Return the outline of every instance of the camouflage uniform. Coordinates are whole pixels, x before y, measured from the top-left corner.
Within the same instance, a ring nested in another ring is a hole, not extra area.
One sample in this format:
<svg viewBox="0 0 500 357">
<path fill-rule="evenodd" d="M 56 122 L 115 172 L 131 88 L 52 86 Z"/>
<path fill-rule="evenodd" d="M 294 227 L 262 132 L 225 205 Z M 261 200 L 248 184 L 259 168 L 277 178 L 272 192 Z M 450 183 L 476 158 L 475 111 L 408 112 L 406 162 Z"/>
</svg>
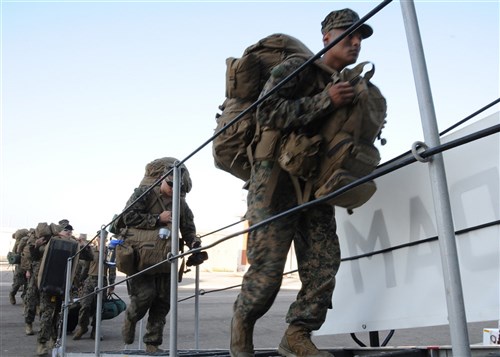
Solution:
<svg viewBox="0 0 500 357">
<path fill-rule="evenodd" d="M 288 251 L 294 242 L 300 278 L 302 285 L 296 300 L 291 304 L 285 320 L 291 325 L 301 326 L 310 331 L 319 329 L 325 320 L 327 311 L 330 306 L 335 283 L 335 276 L 340 264 L 340 250 L 336 229 L 334 207 L 328 204 L 320 204 L 275 221 L 248 234 L 247 254 L 250 267 L 244 276 L 241 291 L 235 302 L 233 322 L 237 319 L 241 331 L 246 331 L 249 341 L 243 342 L 249 354 L 253 346 L 251 336 L 255 322 L 268 311 L 279 291 Z M 331 80 L 330 75 L 314 66 L 309 66 L 303 73 L 289 82 L 257 108 L 257 119 L 264 130 L 276 131 L 280 134 L 300 129 L 301 133 L 316 134 L 322 119 L 328 116 L 335 109 L 325 89 Z M 268 157 L 254 163 L 249 184 L 247 217 L 249 224 L 253 225 L 278 214 L 297 205 L 297 198 L 290 176 L 279 167 L 274 157 Z M 267 92 L 306 61 L 296 57 L 285 61 L 273 69 L 271 76 L 265 86 L 261 95 Z M 273 174 L 277 176 L 276 185 L 271 184 Z M 269 152 L 275 153 L 272 147 Z M 256 153 L 259 148 L 257 143 Z"/>
<path fill-rule="evenodd" d="M 80 302 L 80 306 L 78 322 L 78 329 L 75 333 L 73 339 L 77 340 L 88 331 L 88 327 L 90 323 L 90 318 L 93 317 L 92 326 L 94 329 L 95 325 L 96 295 L 85 297 Z M 97 245 L 92 247 L 93 259 L 89 264 L 88 275 L 84 282 L 80 296 L 85 296 L 95 291 L 98 285 L 99 253 L 99 248 Z M 116 277 L 116 266 L 108 266 L 104 261 L 103 280 L 103 284 L 108 286 L 108 270 L 109 272 L 109 284 L 114 284 Z M 103 255 L 106 259 L 106 250 Z"/>
<path fill-rule="evenodd" d="M 149 311 L 148 320 L 145 333 L 142 340 L 148 346 L 158 346 L 162 344 L 164 326 L 166 322 L 166 316 L 170 309 L 170 273 L 158 273 L 156 274 L 143 274 L 128 281 L 128 291 L 130 298 L 130 302 L 126 310 L 122 332 L 125 344 L 132 344 L 134 337 L 135 325 Z M 160 228 L 158 217 L 163 210 L 172 210 L 172 199 L 160 194 L 160 188 L 156 186 L 123 215 L 123 221 L 126 226 L 141 229 L 151 230 Z M 190 247 L 194 242 L 200 240 L 196 236 L 196 229 L 193 214 L 184 197 L 180 198 L 180 231 L 184 242 Z M 145 192 L 150 186 L 138 186 L 127 203 L 127 207 Z M 161 199 L 161 204 L 157 201 Z"/>
<path fill-rule="evenodd" d="M 64 296 L 46 292 L 40 291 L 40 329 L 38 333 L 37 340 L 39 346 L 45 344 L 50 341 L 55 342 L 58 335 L 57 331 L 61 306 Z M 42 258 L 48 243 L 52 237 L 46 239 L 44 243 L 38 246 L 36 244 L 32 246 L 31 253 L 35 260 L 37 258 L 40 260 Z M 93 256 L 89 246 L 79 254 L 79 259 L 88 260 L 92 260 Z M 75 237 L 59 237 L 63 239 L 72 240 L 76 241 Z M 64 269 L 66 272 L 66 266 L 57 268 Z"/>
<path fill-rule="evenodd" d="M 23 288 L 22 290 L 21 297 L 23 301 L 26 294 L 27 289 L 27 285 L 26 272 L 22 269 L 21 264 L 15 264 L 14 267 L 13 281 L 10 293 L 9 294 L 11 304 L 16 304 L 15 296 L 21 287 Z M 13 235 L 16 241 L 12 250 L 13 253 L 21 254 L 23 248 L 28 238 L 29 230 L 25 229 L 21 229 L 16 231 Z"/>
<path fill-rule="evenodd" d="M 31 247 L 34 246 L 36 239 L 37 239 L 33 231 L 22 248 L 21 259 L 21 265 L 22 269 L 29 273 L 29 279 L 27 279 L 27 290 L 24 301 L 24 312 L 25 322 L 27 327 L 26 332 L 28 334 L 33 334 L 31 326 L 35 319 L 37 308 L 39 305 L 39 292 L 37 282 L 37 278 L 40 266 L 40 258 L 33 259 L 31 252 Z"/>
<path fill-rule="evenodd" d="M 88 261 L 83 260 L 79 260 L 77 266 L 75 270 L 75 276 L 73 280 L 72 289 L 72 296 L 75 297 L 82 296 L 81 293 L 83 289 L 86 278 L 87 279 L 90 266 L 90 262 Z"/>
</svg>

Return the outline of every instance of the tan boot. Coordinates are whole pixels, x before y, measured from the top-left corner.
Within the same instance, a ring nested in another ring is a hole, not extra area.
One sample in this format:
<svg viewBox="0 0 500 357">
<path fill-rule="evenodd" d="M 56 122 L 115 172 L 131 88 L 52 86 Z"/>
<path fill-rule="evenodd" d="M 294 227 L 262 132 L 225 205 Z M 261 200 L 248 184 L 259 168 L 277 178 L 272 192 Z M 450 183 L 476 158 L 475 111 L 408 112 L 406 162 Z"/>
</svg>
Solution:
<svg viewBox="0 0 500 357">
<path fill-rule="evenodd" d="M 49 351 L 45 343 L 38 343 L 36 352 L 38 356 L 41 356 L 48 355 L 48 351 Z"/>
<path fill-rule="evenodd" d="M 148 353 L 152 353 L 163 352 L 163 350 L 157 347 L 159 346 L 155 345 L 146 344 L 146 349 L 144 350 Z"/>
<path fill-rule="evenodd" d="M 286 357 L 333 357 L 333 355 L 326 351 L 322 351 L 318 350 L 311 340 L 311 331 L 303 326 L 289 325 L 289 326 L 282 339 L 278 349 L 279 354 Z"/>
<path fill-rule="evenodd" d="M 135 331 L 136 323 L 131 321 L 125 316 L 124 323 L 122 329 L 122 336 L 123 340 L 126 345 L 132 344 L 134 341 L 135 335 Z"/>
<path fill-rule="evenodd" d="M 73 336 L 73 340 L 80 340 L 84 334 L 88 331 L 88 328 L 86 327 L 78 326 L 78 327 Z"/>
<path fill-rule="evenodd" d="M 231 326 L 231 330 L 230 353 L 231 357 L 254 357 L 253 334 L 253 325 L 245 324 L 241 318 L 236 314 L 232 317 Z"/>
<path fill-rule="evenodd" d="M 10 292 L 9 295 L 9 299 L 11 304 L 14 305 L 16 304 L 16 300 L 15 295 L 13 292 Z"/>
<path fill-rule="evenodd" d="M 50 337 L 49 341 L 46 342 L 46 347 L 49 349 L 47 350 L 52 350 L 54 347 L 56 342 L 55 339 L 51 338 Z"/>
<path fill-rule="evenodd" d="M 34 334 L 33 330 L 32 325 L 31 323 L 27 323 L 25 326 L 25 331 L 26 335 L 34 335 Z"/>
</svg>

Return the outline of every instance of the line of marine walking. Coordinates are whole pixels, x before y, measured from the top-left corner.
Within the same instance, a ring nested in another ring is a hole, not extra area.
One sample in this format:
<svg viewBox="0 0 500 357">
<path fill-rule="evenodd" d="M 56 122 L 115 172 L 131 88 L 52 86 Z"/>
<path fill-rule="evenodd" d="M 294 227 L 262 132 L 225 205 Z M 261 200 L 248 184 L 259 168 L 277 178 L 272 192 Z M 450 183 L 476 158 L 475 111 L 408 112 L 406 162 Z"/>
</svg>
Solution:
<svg viewBox="0 0 500 357">
<path fill-rule="evenodd" d="M 14 265 L 13 283 L 9 296 L 10 303 L 14 305 L 18 303 L 16 296 L 19 291 L 24 310 L 25 335 L 34 335 L 33 325 L 37 316 L 39 320 L 39 327 L 36 350 L 37 355 L 46 355 L 54 346 L 60 334 L 61 324 L 60 313 L 64 295 L 64 287 L 63 280 L 66 272 L 65 268 L 67 256 L 59 257 L 50 263 L 49 251 L 53 250 L 57 254 L 57 249 L 48 249 L 55 247 L 57 242 L 73 247 L 73 253 L 80 250 L 74 264 L 72 284 L 70 289 L 71 299 L 86 295 L 87 291 L 93 291 L 97 285 L 96 280 L 97 275 L 98 249 L 96 245 L 87 245 L 86 234 L 81 234 L 77 239 L 73 234 L 73 228 L 67 219 L 62 219 L 57 224 L 41 222 L 35 228 L 25 229 L 18 229 L 12 236 L 15 240 L 10 262 Z M 78 329 L 75 336 L 81 331 L 87 330 L 92 316 L 95 312 L 93 298 L 83 300 L 78 304 L 74 305 L 71 311 L 74 323 L 68 326 L 69 331 L 73 331 L 78 323 Z M 114 281 L 116 274 L 116 269 L 110 269 L 110 281 Z"/>
<path fill-rule="evenodd" d="M 234 157 L 233 146 L 223 143 L 213 154 L 230 160 L 226 167 L 217 166 L 246 181 L 244 187 L 248 190 L 246 220 L 253 226 L 328 193 L 369 173 L 379 164 L 380 155 L 374 144 L 385 122 L 386 102 L 378 89 L 370 81 L 375 69 L 360 77 L 365 61 L 352 69 L 345 68 L 357 62 L 363 40 L 373 35 L 373 29 L 367 24 L 361 23 L 346 35 L 346 30 L 360 21 L 359 14 L 348 8 L 330 12 L 321 23 L 321 39 L 326 51 L 320 59 L 289 81 L 284 80 L 300 69 L 312 54 L 303 44 L 287 35 L 270 36 L 266 39 L 274 44 L 287 39 L 295 46 L 292 54 L 286 52 L 288 46 L 282 46 L 284 56 L 279 63 L 269 64 L 269 73 L 245 73 L 253 68 L 259 54 L 264 57 L 267 42 L 263 40 L 248 48 L 241 60 L 228 61 L 229 87 L 218 124 L 223 124 L 224 115 L 230 119 L 258 97 L 268 96 L 251 115 L 254 132 L 250 136 L 251 142 L 243 145 L 243 151 Z M 335 217 L 335 206 L 351 209 L 363 205 L 375 192 L 375 184 L 371 181 L 333 200 L 324 201 L 248 232 L 246 253 L 249 265 L 243 277 L 241 290 L 234 304 L 228 341 L 231 357 L 251 357 L 255 355 L 253 336 L 255 324 L 271 307 L 280 289 L 288 253 L 293 243 L 302 286 L 286 315 L 287 328 L 278 344 L 278 354 L 287 357 L 331 357 L 331 352 L 317 349 L 311 338 L 312 332 L 321 328 L 330 309 L 341 257 Z M 193 213 L 185 199 L 193 186 L 186 166 L 173 157 L 162 157 L 146 164 L 144 177 L 127 202 L 122 212 L 114 217 L 107 228 L 120 243 L 115 246 L 116 265 L 103 261 L 108 284 L 115 283 L 116 269 L 126 274 L 129 303 L 124 313 L 121 332 L 124 344 L 129 346 L 135 339 L 136 323 L 148 314 L 143 340 L 147 354 L 161 352 L 166 317 L 170 309 L 171 266 L 169 257 L 177 232 L 173 232 L 174 201 L 178 202 L 179 252 L 190 251 L 186 266 L 198 266 L 208 259 L 195 225 Z M 50 274 L 42 273 L 51 256 L 50 251 L 71 241 L 71 254 L 79 251 L 71 292 L 72 298 L 85 296 L 95 290 L 99 265 L 99 245 L 87 246 L 83 237 L 72 237 L 73 228 L 66 219 L 56 224 L 16 231 L 16 250 L 21 256 L 21 262 L 17 264 L 13 288 L 10 294 L 11 303 L 16 304 L 16 294 L 23 285 L 26 334 L 34 334 L 32 325 L 36 316 L 40 317 L 37 345 L 37 355 L 47 355 L 60 335 L 59 316 L 64 284 L 51 283 Z M 79 314 L 73 337 L 74 341 L 84 337 L 91 327 L 91 338 L 96 338 L 94 327 L 95 296 L 79 300 Z M 238 130 L 232 130 L 230 139 L 237 139 Z M 269 51 L 269 58 L 275 58 L 278 51 Z M 180 200 L 173 200 L 174 192 L 179 193 Z M 240 173 L 235 173 L 238 163 L 242 164 Z M 278 91 L 272 90 L 281 83 L 285 83 Z M 111 287 L 105 296 L 114 293 Z M 325 179 L 318 185 L 317 178 Z"/>
</svg>

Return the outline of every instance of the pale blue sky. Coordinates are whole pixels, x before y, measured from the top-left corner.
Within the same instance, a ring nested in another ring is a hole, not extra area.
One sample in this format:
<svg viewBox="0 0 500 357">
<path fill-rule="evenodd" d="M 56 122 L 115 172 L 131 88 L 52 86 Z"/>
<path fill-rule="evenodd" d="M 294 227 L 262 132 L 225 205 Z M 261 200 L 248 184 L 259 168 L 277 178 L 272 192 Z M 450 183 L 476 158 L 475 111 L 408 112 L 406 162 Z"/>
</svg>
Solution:
<svg viewBox="0 0 500 357">
<path fill-rule="evenodd" d="M 224 99 L 225 58 L 240 55 L 245 48 L 268 34 L 282 32 L 298 37 L 315 52 L 321 49 L 320 23 L 331 10 L 350 7 L 363 16 L 379 3 L 375 1 L 276 2 L 58 1 L 0 1 L 2 60 L 1 227 L 33 227 L 40 221 L 52 222 L 64 218 L 70 219 L 76 231 L 92 234 L 119 212 L 142 177 L 146 163 L 158 157 L 175 156 L 181 160 L 212 136 L 215 125 L 214 115 Z M 430 78 L 439 129 L 443 130 L 499 96 L 499 1 L 415 2 Z M 374 29 L 374 35 L 364 42 L 360 60 L 370 60 L 376 64 L 375 82 L 388 100 L 388 122 L 383 134 L 389 143 L 381 149 L 384 161 L 408 150 L 413 142 L 423 137 L 400 4 L 395 0 L 368 22 Z M 188 199 L 201 233 L 235 222 L 244 212 L 244 194 L 239 180 L 214 168 L 210 144 L 186 163 L 191 172 L 194 185 Z M 499 110 L 497 106 L 480 117 Z"/>
</svg>

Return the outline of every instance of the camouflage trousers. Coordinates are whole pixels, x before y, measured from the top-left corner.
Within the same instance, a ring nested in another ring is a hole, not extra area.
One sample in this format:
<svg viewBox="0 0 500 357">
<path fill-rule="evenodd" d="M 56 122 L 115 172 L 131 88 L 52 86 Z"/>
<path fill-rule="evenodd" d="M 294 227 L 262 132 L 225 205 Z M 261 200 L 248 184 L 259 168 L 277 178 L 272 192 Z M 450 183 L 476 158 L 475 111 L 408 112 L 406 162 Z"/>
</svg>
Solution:
<svg viewBox="0 0 500 357">
<path fill-rule="evenodd" d="M 30 324 L 34 322 L 36 315 L 36 310 L 40 303 L 40 297 L 39 290 L 37 284 L 37 277 L 39 269 L 39 263 L 33 265 L 33 269 L 31 273 L 30 279 L 28 281 L 27 290 L 26 295 L 24 301 L 25 302 L 24 311 L 25 323 Z"/>
<path fill-rule="evenodd" d="M 38 333 L 37 342 L 42 344 L 47 342 L 51 339 L 55 341 L 58 335 L 57 330 L 59 321 L 62 299 L 60 296 L 56 296 L 42 292 L 40 294 L 40 329 Z"/>
<path fill-rule="evenodd" d="M 340 264 L 340 252 L 333 205 L 320 204 L 286 217 L 272 222 L 249 233 L 247 245 L 247 256 L 250 266 L 243 278 L 242 287 L 234 305 L 235 314 L 246 323 L 252 325 L 270 309 L 279 291 L 288 253 L 293 241 L 300 278 L 302 285 L 296 299 L 289 308 L 286 318 L 287 323 L 304 326 L 312 331 L 319 329 L 325 320 L 327 311 L 330 306 L 335 285 L 335 277 Z M 273 165 L 266 162 L 254 165 L 249 188 L 247 219 L 253 225 L 297 205 L 295 192 L 288 174 L 281 172 L 271 201 L 268 197 L 269 183 Z"/>
<path fill-rule="evenodd" d="M 149 311 L 146 329 L 143 339 L 143 343 L 157 346 L 162 344 L 163 338 L 163 331 L 166 320 L 166 316 L 170 309 L 170 273 L 165 274 L 142 275 L 128 281 L 128 290 L 130 301 L 125 313 L 125 318 L 134 323 L 140 321 L 145 315 Z"/>
<path fill-rule="evenodd" d="M 20 288 L 23 287 L 23 291 L 22 292 L 21 297 L 24 298 L 27 288 L 27 280 L 25 274 L 26 272 L 21 268 L 20 264 L 16 264 L 14 270 L 13 281 L 11 291 L 12 295 L 16 295 Z"/>
<path fill-rule="evenodd" d="M 96 302 L 96 295 L 92 295 L 81 300 L 80 303 L 80 308 L 79 312 L 78 325 L 84 328 L 88 327 L 90 322 L 90 318 L 95 316 Z M 95 291 L 95 289 L 98 285 L 98 276 L 88 276 L 85 280 L 82 287 L 81 296 L 87 295 Z M 95 325 L 95 321 L 92 321 L 93 326 Z"/>
</svg>

